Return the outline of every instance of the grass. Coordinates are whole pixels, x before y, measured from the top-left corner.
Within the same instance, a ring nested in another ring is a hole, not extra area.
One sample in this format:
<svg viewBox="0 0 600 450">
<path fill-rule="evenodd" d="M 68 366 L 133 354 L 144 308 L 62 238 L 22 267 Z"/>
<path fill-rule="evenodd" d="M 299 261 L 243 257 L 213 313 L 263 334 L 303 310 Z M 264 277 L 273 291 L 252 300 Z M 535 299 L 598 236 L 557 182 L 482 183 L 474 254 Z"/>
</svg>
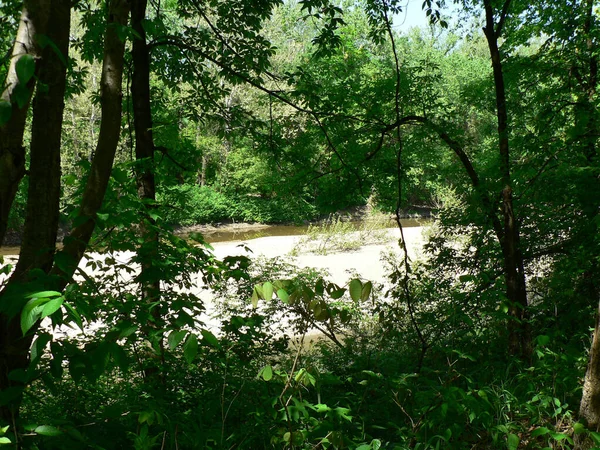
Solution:
<svg viewBox="0 0 600 450">
<path fill-rule="evenodd" d="M 320 255 L 326 255 L 331 253 L 356 251 L 365 245 L 383 244 L 390 239 L 386 230 L 390 225 L 388 217 L 381 214 L 370 216 L 362 222 L 343 221 L 339 216 L 331 216 L 321 223 L 309 226 L 304 236 L 299 240 L 290 253 L 293 257 L 301 253 L 312 253 Z"/>
</svg>

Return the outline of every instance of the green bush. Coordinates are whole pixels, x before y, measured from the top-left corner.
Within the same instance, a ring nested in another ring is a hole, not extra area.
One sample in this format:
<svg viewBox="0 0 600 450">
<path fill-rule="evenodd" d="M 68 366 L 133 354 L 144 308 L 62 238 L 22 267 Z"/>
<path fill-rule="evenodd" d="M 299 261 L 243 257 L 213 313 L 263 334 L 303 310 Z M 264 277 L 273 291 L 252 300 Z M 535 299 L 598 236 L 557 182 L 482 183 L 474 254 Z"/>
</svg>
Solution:
<svg viewBox="0 0 600 450">
<path fill-rule="evenodd" d="M 165 187 L 159 201 L 163 206 L 163 219 L 172 224 L 188 226 L 192 225 L 227 221 L 242 222 L 277 223 L 296 223 L 313 219 L 318 215 L 315 207 L 302 199 L 294 197 L 285 198 L 281 197 L 266 198 L 262 197 L 219 192 L 210 187 L 204 187 L 189 185 Z"/>
</svg>

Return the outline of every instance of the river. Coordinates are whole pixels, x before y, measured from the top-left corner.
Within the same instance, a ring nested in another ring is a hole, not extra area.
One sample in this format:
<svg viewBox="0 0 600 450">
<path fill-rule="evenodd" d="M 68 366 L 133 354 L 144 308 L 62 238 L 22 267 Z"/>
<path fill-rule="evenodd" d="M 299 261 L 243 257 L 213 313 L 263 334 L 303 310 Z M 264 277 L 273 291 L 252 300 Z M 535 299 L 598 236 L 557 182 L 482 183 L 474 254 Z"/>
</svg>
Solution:
<svg viewBox="0 0 600 450">
<path fill-rule="evenodd" d="M 202 233 L 206 241 L 211 244 L 227 242 L 244 241 L 267 237 L 297 236 L 306 234 L 310 225 L 274 225 L 252 224 L 227 224 L 220 226 L 201 226 L 175 231 L 180 236 L 185 237 L 196 231 Z M 428 221 L 424 219 L 401 219 L 402 226 L 406 228 L 419 227 Z M 20 247 L 16 246 L 2 246 L 0 249 L 0 256 L 14 256 L 19 254 Z M 352 222 L 358 230 L 363 222 L 358 221 Z M 390 219 L 389 227 L 394 229 L 395 223 Z"/>
</svg>

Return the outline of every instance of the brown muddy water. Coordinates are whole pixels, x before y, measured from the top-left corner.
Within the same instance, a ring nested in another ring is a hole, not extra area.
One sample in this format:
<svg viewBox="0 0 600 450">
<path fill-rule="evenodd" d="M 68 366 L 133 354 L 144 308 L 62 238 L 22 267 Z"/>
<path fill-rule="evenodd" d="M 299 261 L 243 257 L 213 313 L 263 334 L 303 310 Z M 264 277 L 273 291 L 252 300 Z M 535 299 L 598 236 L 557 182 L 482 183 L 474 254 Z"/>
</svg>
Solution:
<svg viewBox="0 0 600 450">
<path fill-rule="evenodd" d="M 306 233 L 310 225 L 271 225 L 250 224 L 237 227 L 229 225 L 225 225 L 221 227 L 198 228 L 198 231 L 194 230 L 183 230 L 175 233 L 181 237 L 187 237 L 196 232 L 200 232 L 208 243 L 213 243 L 239 241 L 244 241 L 263 237 L 278 236 L 289 236 L 302 235 Z M 422 226 L 429 221 L 426 219 L 401 219 L 402 226 L 408 228 Z M 7 256 L 18 255 L 20 247 L 1 246 L 0 249 L 0 256 Z M 358 230 L 364 223 L 360 221 L 353 221 L 353 223 Z M 390 220 L 388 227 L 391 228 L 397 227 L 395 221 Z"/>
</svg>

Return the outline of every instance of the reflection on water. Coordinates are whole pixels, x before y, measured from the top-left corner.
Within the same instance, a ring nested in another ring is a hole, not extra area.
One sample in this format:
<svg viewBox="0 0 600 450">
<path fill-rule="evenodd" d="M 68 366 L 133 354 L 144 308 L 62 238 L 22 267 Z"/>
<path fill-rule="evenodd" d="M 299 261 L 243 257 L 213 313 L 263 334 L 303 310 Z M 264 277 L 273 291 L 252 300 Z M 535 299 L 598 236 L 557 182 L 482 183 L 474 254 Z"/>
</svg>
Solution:
<svg viewBox="0 0 600 450">
<path fill-rule="evenodd" d="M 304 235 L 310 225 L 294 226 L 296 225 L 270 225 L 255 229 L 243 229 L 233 230 L 221 229 L 211 230 L 203 233 L 205 240 L 209 243 L 227 242 L 236 241 L 244 241 L 263 237 L 278 236 Z M 421 226 L 428 221 L 421 219 L 402 219 L 401 223 L 403 227 L 414 227 Z M 17 255 L 19 252 L 19 247 L 0 247 L 0 256 L 9 255 Z M 397 225 L 394 220 L 390 220 L 388 227 L 393 228 Z M 353 222 L 358 229 L 364 222 Z M 186 237 L 189 235 L 184 233 L 180 237 Z"/>
</svg>

